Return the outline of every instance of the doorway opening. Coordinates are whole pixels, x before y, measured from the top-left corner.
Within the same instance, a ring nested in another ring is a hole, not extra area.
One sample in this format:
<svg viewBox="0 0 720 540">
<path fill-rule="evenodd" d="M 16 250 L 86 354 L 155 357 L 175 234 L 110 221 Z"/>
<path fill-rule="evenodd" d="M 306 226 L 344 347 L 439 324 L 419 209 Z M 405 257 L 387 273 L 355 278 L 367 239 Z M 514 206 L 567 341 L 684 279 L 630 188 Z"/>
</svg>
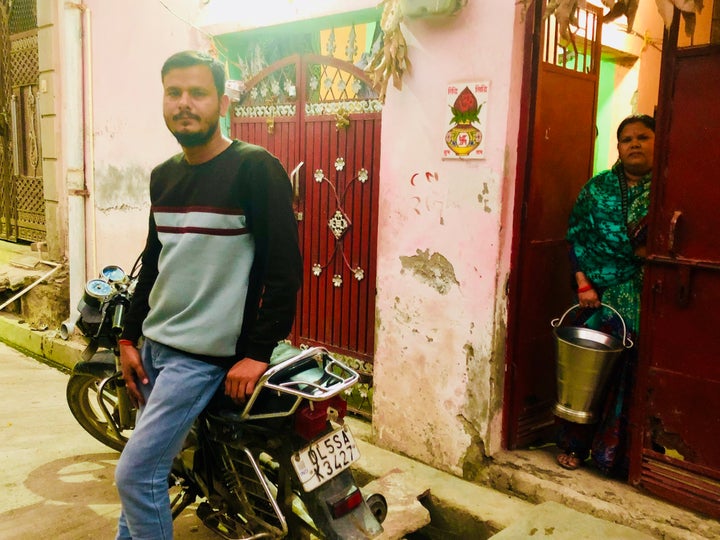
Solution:
<svg viewBox="0 0 720 540">
<path fill-rule="evenodd" d="M 509 320 L 504 435 L 505 447 L 509 449 L 543 448 L 554 453 L 557 428 L 553 410 L 557 399 L 555 342 L 550 323 L 576 303 L 566 237 L 570 212 L 581 189 L 594 174 L 610 168 L 617 159 L 616 129 L 621 120 L 631 114 L 653 114 L 657 108 L 664 24 L 655 6 L 645 3 L 632 20 L 625 16 L 608 21 L 603 2 L 589 2 L 568 19 L 543 9 L 545 2 L 535 2 L 533 13 L 527 16 L 525 89 L 528 105 L 523 113 L 527 119 L 528 132 L 520 142 L 519 177 L 523 178 L 522 186 L 516 191 L 516 236 L 513 247 L 515 274 L 510 283 L 511 306 Z M 542 276 L 543 286 L 537 288 L 538 276 Z"/>
<path fill-rule="evenodd" d="M 561 34 L 562 23 L 543 16 L 542 5 L 537 5 L 527 31 L 529 58 L 524 82 L 529 104 L 524 111 L 530 130 L 519 146 L 528 156 L 518 167 L 524 182 L 516 197 L 516 221 L 519 233 L 512 250 L 517 274 L 511 284 L 511 305 L 509 321 L 504 436 L 507 449 L 541 448 L 554 454 L 555 350 L 547 323 L 575 301 L 568 283 L 567 257 L 558 246 L 564 237 L 567 217 L 579 189 L 593 172 L 607 168 L 614 162 L 614 130 L 621 119 L 632 113 L 657 114 L 652 188 L 650 194 L 648 239 L 644 266 L 639 357 L 629 416 L 629 483 L 668 500 L 715 517 L 720 516 L 720 456 L 714 443 L 720 431 L 720 373 L 714 352 L 720 345 L 711 314 L 720 298 L 720 244 L 717 237 L 719 193 L 712 183 L 720 162 L 711 142 L 720 137 L 719 108 L 716 91 L 720 73 L 720 2 L 714 0 L 697 13 L 657 13 L 651 3 L 644 3 L 632 19 L 605 22 L 601 27 L 603 47 L 591 121 L 579 113 L 571 123 L 572 113 L 580 111 L 579 85 L 551 84 L 556 72 L 544 65 L 541 53 L 549 35 Z M 580 160 L 593 170 L 582 176 L 577 160 L 553 161 L 555 155 L 583 153 Z M 570 66 L 567 36 L 555 58 L 561 59 L 560 67 Z M 636 42 L 634 50 L 609 44 L 614 31 L 627 42 Z M 589 128 L 596 141 L 589 150 L 577 141 L 586 141 Z M 539 272 L 544 276 L 542 291 L 532 287 Z M 571 178 L 565 173 L 572 164 L 578 166 Z M 561 126 L 554 125 L 558 115 L 564 115 Z M 539 31 L 546 24 L 555 25 L 545 32 Z M 565 106 L 552 108 L 558 100 Z"/>
</svg>

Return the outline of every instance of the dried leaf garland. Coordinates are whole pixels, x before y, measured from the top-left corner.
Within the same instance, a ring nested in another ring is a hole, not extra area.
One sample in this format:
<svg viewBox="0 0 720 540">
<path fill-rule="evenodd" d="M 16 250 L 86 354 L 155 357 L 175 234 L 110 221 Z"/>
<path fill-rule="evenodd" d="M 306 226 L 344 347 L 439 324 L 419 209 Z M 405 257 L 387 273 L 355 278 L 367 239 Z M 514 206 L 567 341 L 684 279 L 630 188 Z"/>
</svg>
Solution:
<svg viewBox="0 0 720 540">
<path fill-rule="evenodd" d="M 380 101 L 384 103 L 388 84 L 391 78 L 393 82 L 393 86 L 399 90 L 402 88 L 402 77 L 411 71 L 411 64 L 407 54 L 407 45 L 400 26 L 403 18 L 399 0 L 383 0 L 380 5 L 384 5 L 381 20 L 381 28 L 383 32 L 383 40 L 382 45 L 371 59 L 365 70 L 368 74 L 375 88 L 378 92 Z"/>
</svg>

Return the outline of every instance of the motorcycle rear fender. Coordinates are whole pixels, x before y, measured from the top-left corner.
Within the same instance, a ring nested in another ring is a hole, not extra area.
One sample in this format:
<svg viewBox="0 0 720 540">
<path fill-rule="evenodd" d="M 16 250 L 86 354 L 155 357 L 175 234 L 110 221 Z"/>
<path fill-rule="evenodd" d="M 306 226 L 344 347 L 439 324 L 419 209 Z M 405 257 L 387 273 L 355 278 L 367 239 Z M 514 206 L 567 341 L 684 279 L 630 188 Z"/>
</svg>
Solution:
<svg viewBox="0 0 720 540">
<path fill-rule="evenodd" d="M 332 516 L 328 505 L 343 494 L 347 493 L 357 486 L 352 471 L 349 469 L 344 471 L 334 478 L 302 497 L 308 503 L 308 499 L 312 500 L 311 504 L 319 510 L 322 517 L 320 519 L 324 522 L 320 527 L 328 538 L 347 540 L 361 540 L 375 537 L 383 531 L 382 526 L 372 512 L 364 497 L 360 505 L 356 507 L 344 516 L 336 519 Z"/>
<path fill-rule="evenodd" d="M 116 365 L 116 359 L 114 354 L 111 350 L 105 349 L 94 354 L 90 360 L 78 362 L 73 368 L 73 374 L 81 374 L 95 376 L 99 378 L 104 379 L 115 374 L 117 370 Z"/>
</svg>

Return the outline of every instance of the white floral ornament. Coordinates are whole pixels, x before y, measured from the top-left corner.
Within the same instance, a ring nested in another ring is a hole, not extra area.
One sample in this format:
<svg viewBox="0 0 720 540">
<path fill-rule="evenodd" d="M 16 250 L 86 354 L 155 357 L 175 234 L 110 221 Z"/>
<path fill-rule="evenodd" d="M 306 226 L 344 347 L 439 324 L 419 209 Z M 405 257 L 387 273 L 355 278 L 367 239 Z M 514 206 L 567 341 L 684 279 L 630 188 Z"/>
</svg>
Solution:
<svg viewBox="0 0 720 540">
<path fill-rule="evenodd" d="M 358 179 L 361 183 L 365 183 L 368 179 L 369 178 L 369 174 L 367 170 L 365 168 L 361 168 L 359 172 L 358 173 Z"/>
<path fill-rule="evenodd" d="M 335 214 L 332 217 L 328 222 L 328 226 L 336 239 L 340 239 L 345 233 L 349 227 L 350 223 L 346 216 L 339 210 L 336 210 Z"/>
<path fill-rule="evenodd" d="M 316 182 L 320 183 L 323 181 L 324 177 L 324 173 L 322 169 L 317 169 L 314 173 L 314 178 Z"/>
<path fill-rule="evenodd" d="M 345 162 L 344 158 L 340 157 L 338 157 L 335 161 L 335 167 L 337 171 L 339 171 L 343 170 L 345 166 Z"/>
<path fill-rule="evenodd" d="M 336 273 L 333 277 L 333 283 L 334 287 L 338 288 L 342 286 L 343 280 L 341 275 L 337 274 Z"/>
<path fill-rule="evenodd" d="M 364 271 L 362 268 L 358 267 L 353 270 L 353 274 L 356 280 L 360 281 L 365 278 L 364 277 Z"/>
<path fill-rule="evenodd" d="M 312 270 L 313 275 L 318 276 L 320 276 L 322 272 L 322 268 L 321 265 L 316 263 L 316 264 L 313 265 Z"/>
</svg>

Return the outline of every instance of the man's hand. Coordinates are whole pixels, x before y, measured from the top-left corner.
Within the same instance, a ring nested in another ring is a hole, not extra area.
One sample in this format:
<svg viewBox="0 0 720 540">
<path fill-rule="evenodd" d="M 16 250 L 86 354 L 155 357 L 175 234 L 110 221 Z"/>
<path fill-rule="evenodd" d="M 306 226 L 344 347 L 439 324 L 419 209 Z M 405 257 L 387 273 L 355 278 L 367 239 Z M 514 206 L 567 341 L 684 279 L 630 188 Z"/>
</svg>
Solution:
<svg viewBox="0 0 720 540">
<path fill-rule="evenodd" d="M 138 381 L 144 384 L 148 384 L 148 378 L 143 368 L 139 350 L 131 344 L 122 342 L 119 346 L 120 350 L 120 359 L 122 375 L 125 382 L 129 397 L 135 407 L 145 403 L 144 397 L 138 386 Z"/>
<path fill-rule="evenodd" d="M 239 361 L 231 368 L 227 374 L 225 384 L 225 393 L 231 398 L 239 402 L 245 402 L 248 396 L 252 395 L 258 380 L 268 368 L 267 363 L 246 357 Z"/>
</svg>

